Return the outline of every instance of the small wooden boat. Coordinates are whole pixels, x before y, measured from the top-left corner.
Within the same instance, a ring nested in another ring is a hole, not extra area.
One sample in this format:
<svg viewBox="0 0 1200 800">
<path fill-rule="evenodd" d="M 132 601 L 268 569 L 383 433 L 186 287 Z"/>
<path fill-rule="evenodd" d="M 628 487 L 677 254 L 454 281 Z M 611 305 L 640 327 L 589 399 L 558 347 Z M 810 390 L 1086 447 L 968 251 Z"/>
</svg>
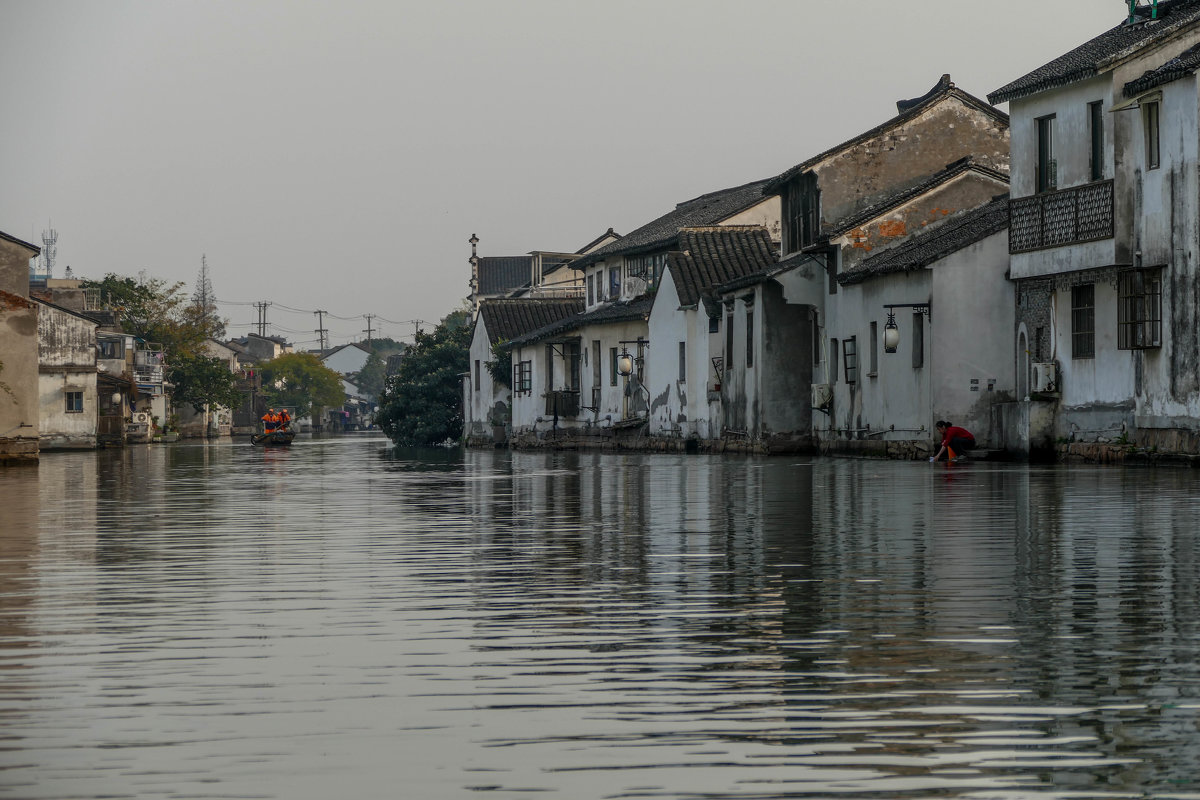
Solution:
<svg viewBox="0 0 1200 800">
<path fill-rule="evenodd" d="M 284 447 L 289 446 L 295 437 L 295 432 L 290 429 L 277 430 L 251 435 L 251 444 L 266 447 Z"/>
</svg>

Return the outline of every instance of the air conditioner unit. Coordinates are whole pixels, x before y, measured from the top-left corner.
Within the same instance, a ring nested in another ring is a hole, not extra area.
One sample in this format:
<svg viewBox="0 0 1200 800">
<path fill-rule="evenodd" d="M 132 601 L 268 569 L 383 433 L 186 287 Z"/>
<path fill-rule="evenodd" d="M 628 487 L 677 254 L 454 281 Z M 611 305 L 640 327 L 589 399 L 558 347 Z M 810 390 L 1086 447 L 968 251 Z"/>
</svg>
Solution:
<svg viewBox="0 0 1200 800">
<path fill-rule="evenodd" d="M 813 384 L 811 388 L 812 392 L 812 408 L 820 410 L 826 410 L 832 405 L 833 395 L 832 385 L 828 384 Z"/>
<path fill-rule="evenodd" d="M 1036 393 L 1058 393 L 1058 381 L 1056 364 L 1052 362 L 1045 363 L 1036 363 L 1032 364 L 1033 370 L 1032 391 Z"/>
<path fill-rule="evenodd" d="M 148 412 L 137 412 L 133 414 L 134 422 L 141 424 L 149 424 L 151 416 Z"/>
</svg>

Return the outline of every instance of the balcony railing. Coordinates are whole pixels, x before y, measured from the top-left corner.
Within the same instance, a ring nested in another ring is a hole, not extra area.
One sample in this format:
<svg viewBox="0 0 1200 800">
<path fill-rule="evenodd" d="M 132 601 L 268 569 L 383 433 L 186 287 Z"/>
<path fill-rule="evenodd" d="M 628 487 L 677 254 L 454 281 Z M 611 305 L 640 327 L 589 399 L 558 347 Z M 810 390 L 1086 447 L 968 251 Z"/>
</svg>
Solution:
<svg viewBox="0 0 1200 800">
<path fill-rule="evenodd" d="M 1112 179 L 1012 200 L 1010 204 L 1010 253 L 1020 253 L 1112 238 L 1114 234 L 1114 185 Z"/>
<path fill-rule="evenodd" d="M 570 390 L 547 391 L 545 395 L 546 403 L 545 414 L 560 417 L 574 417 L 579 414 L 580 406 L 579 392 Z"/>
</svg>

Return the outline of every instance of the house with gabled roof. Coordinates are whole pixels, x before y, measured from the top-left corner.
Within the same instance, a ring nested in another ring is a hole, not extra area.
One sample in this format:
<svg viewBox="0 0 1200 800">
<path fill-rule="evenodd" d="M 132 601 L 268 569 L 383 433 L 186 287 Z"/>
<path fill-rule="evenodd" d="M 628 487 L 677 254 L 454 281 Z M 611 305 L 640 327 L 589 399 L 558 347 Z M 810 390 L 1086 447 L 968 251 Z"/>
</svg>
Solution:
<svg viewBox="0 0 1200 800">
<path fill-rule="evenodd" d="M 472 267 L 470 303 L 477 310 L 484 300 L 490 299 L 524 297 L 556 298 L 581 296 L 583 290 L 582 277 L 577 271 L 570 268 L 571 263 L 581 256 L 618 240 L 622 237 L 611 228 L 573 253 L 536 250 L 522 256 L 478 256 L 478 237 L 473 234 L 469 241 L 472 247 L 472 254 L 469 260 Z"/>
<path fill-rule="evenodd" d="M 960 213 L 866 258 L 839 276 L 839 316 L 867 322 L 855 332 L 854 359 L 831 360 L 831 392 L 822 396 L 822 413 L 842 424 L 847 424 L 837 405 L 853 401 L 853 423 L 863 435 L 823 438 L 821 447 L 902 458 L 929 456 L 932 420 L 945 419 L 974 432 L 982 448 L 1000 442 L 1002 436 L 992 423 L 997 410 L 1015 400 L 1015 369 L 1009 334 L 1014 325 L 1013 287 L 1008 278 L 1008 197 L 1002 194 L 981 207 Z M 858 387 L 852 399 L 845 387 Z M 834 344 L 829 350 L 848 352 Z M 886 318 L 875 321 L 881 310 Z"/>
<path fill-rule="evenodd" d="M 463 382 L 464 439 L 471 446 L 493 446 L 507 442 L 511 426 L 514 393 L 532 394 L 531 369 L 517 360 L 504 370 L 512 376 L 504 380 L 496 380 L 492 363 L 508 364 L 511 359 L 508 344 L 528 333 L 544 328 L 582 312 L 582 302 L 577 298 L 506 298 L 485 300 L 480 305 L 475 318 L 469 354 L 469 369 Z"/>
<path fill-rule="evenodd" d="M 45 300 L 34 299 L 38 313 L 38 347 L 39 449 L 43 451 L 59 449 L 96 449 L 101 399 L 98 389 L 97 350 L 97 323 L 81 313 Z"/>
<path fill-rule="evenodd" d="M 1200 452 L 1200 109 L 1200 1 L 1165 0 L 1151 5 L 1136 5 L 1108 30 L 989 94 L 992 103 L 1008 102 L 1013 123 L 1010 264 L 1017 291 L 1015 343 L 1018 395 L 1027 398 L 1023 416 L 1028 423 L 1015 440 L 1052 452 L 1059 441 L 1070 441 L 1068 452 L 1102 452 L 1092 445 L 1118 440 L 1161 451 Z"/>
<path fill-rule="evenodd" d="M 654 297 L 668 263 L 670 253 L 678 249 L 682 229 L 700 226 L 758 226 L 771 233 L 779 230 L 778 199 L 762 195 L 766 181 L 761 180 L 693 198 L 676 206 L 672 211 L 573 261 L 571 267 L 579 272 L 585 287 L 584 312 L 513 341 L 514 370 L 525 364 L 530 371 L 525 391 L 516 390 L 513 403 L 514 445 L 527 446 L 567 436 L 606 438 L 625 432 L 641 435 L 648 433 L 651 401 L 647 371 L 649 349 L 654 346 L 649 336 L 648 322 Z"/>
<path fill-rule="evenodd" d="M 704 442 L 722 438 L 722 313 L 716 287 L 770 270 L 778 263 L 778 246 L 764 226 L 705 226 L 680 229 L 676 249 L 668 254 L 667 265 L 654 296 L 648 321 L 649 341 L 655 345 L 647 349 L 646 386 L 650 401 L 649 432 L 650 436 Z"/>
<path fill-rule="evenodd" d="M 880 125 L 800 163 L 769 182 L 764 191 L 780 196 L 782 211 L 782 260 L 774 277 L 797 321 L 808 316 L 807 342 L 795 348 L 797 359 L 762 365 L 767 371 L 808 370 L 805 378 L 792 387 L 812 399 L 812 434 L 821 442 L 858 440 L 877 433 L 867 429 L 862 419 L 862 383 L 876 378 L 858 368 L 862 353 L 870 353 L 886 320 L 885 309 L 840 302 L 839 277 L 865 260 L 959 214 L 980 207 L 1007 190 L 1009 123 L 1005 113 L 956 87 L 945 74 L 929 92 L 915 99 L 897 101 L 897 114 Z M 929 303 L 930 297 L 905 297 L 892 302 Z M 744 304 L 732 304 L 735 321 L 745 314 Z"/>
</svg>

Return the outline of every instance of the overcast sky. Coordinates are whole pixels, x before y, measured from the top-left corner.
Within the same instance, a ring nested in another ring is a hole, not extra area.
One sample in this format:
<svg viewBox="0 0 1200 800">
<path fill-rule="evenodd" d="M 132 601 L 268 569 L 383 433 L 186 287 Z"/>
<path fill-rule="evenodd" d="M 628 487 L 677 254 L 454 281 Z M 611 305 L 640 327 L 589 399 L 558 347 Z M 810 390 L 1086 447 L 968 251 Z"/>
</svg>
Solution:
<svg viewBox="0 0 1200 800">
<path fill-rule="evenodd" d="M 961 89 L 981 97 L 1124 19 L 1122 0 L 745 0 L 499 0 L 219 1 L 215 2 L 0 0 L 0 230 L 38 245 L 51 222 L 59 234 L 56 278 L 70 265 L 77 277 L 147 274 L 193 286 L 204 255 L 231 334 L 246 333 L 257 319 L 255 301 L 271 301 L 272 332 L 314 348 L 317 309 L 324 309 L 334 345 L 365 337 L 365 314 L 374 314 L 375 335 L 409 336 L 414 318 L 436 322 L 467 296 L 471 233 L 479 235 L 481 256 L 516 255 L 535 250 L 575 251 L 609 228 L 625 234 L 696 195 L 771 176 L 896 114 L 895 100 L 922 95 L 946 72 Z"/>
</svg>

